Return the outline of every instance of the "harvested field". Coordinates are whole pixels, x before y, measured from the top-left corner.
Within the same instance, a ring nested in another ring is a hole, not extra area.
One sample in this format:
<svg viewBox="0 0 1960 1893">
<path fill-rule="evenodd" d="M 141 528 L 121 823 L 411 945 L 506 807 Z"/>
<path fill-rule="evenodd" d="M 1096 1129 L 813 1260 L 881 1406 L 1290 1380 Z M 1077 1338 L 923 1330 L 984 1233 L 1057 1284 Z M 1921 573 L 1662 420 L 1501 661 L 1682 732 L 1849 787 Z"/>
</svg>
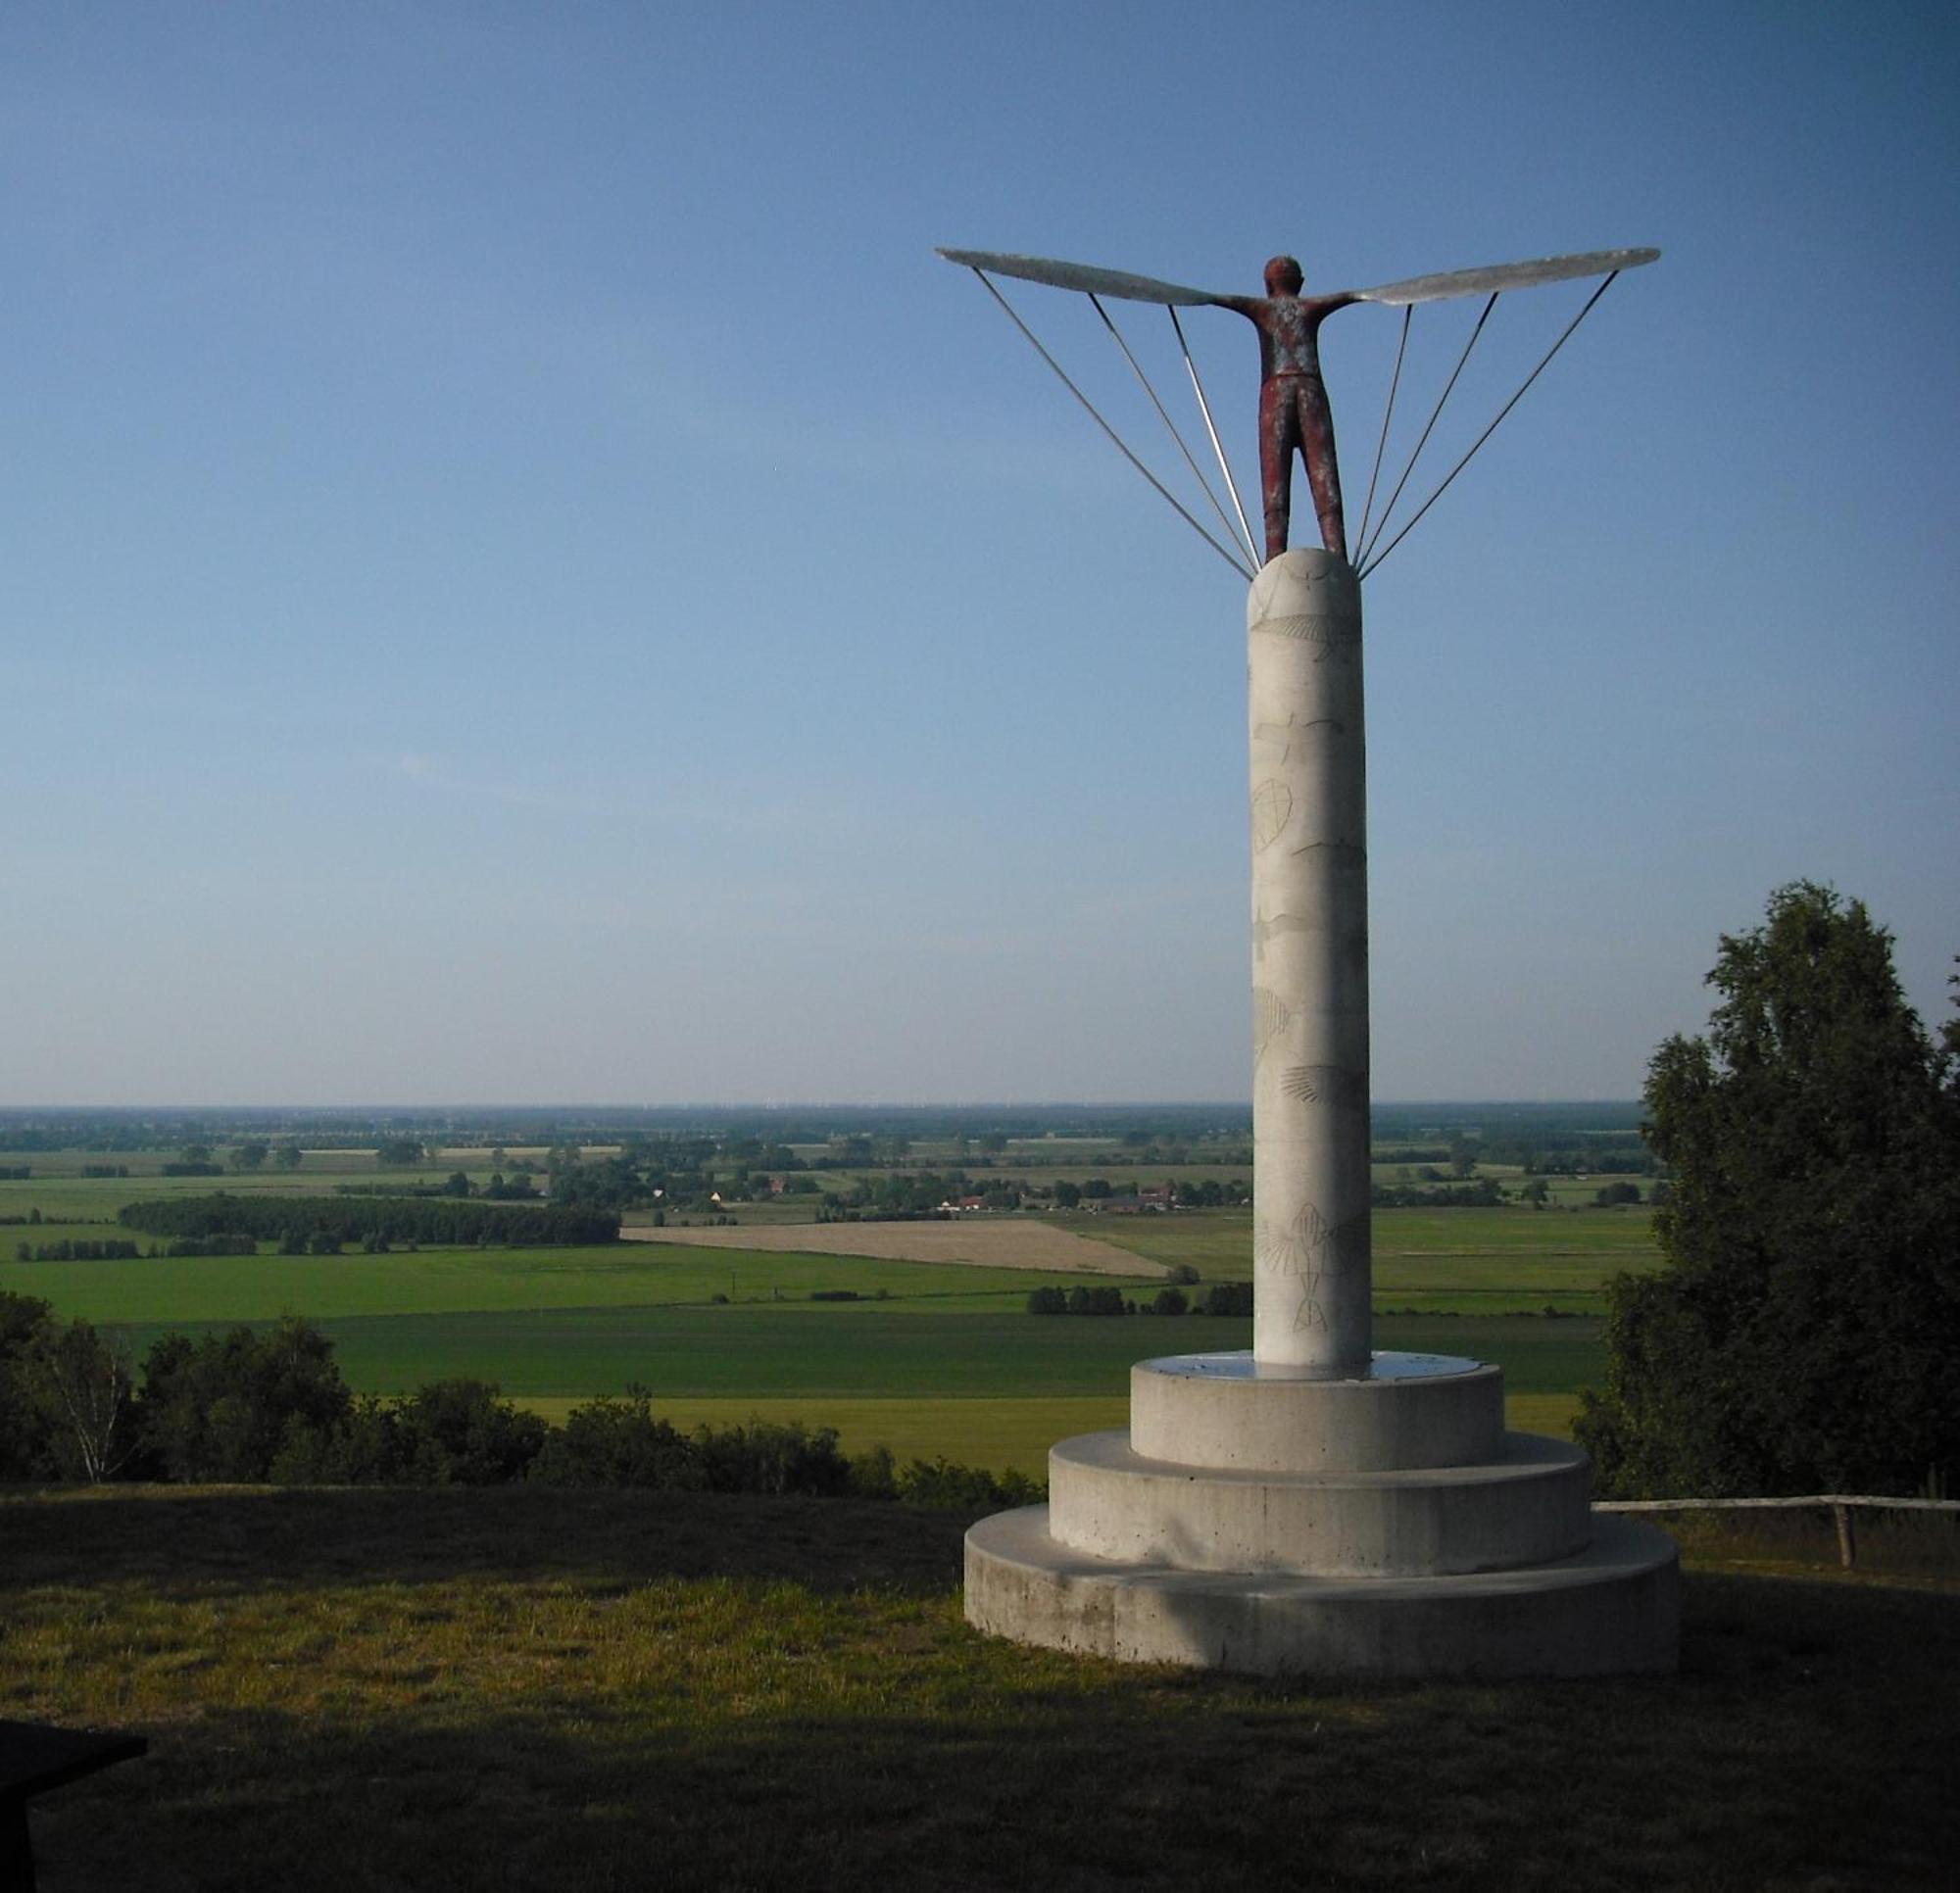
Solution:
<svg viewBox="0 0 1960 1893">
<path fill-rule="evenodd" d="M 998 1221 L 846 1223 L 680 1228 L 622 1228 L 623 1239 L 760 1251 L 780 1250 L 987 1267 L 1152 1278 L 1168 1277 L 1170 1266 L 1039 1221 Z"/>
</svg>

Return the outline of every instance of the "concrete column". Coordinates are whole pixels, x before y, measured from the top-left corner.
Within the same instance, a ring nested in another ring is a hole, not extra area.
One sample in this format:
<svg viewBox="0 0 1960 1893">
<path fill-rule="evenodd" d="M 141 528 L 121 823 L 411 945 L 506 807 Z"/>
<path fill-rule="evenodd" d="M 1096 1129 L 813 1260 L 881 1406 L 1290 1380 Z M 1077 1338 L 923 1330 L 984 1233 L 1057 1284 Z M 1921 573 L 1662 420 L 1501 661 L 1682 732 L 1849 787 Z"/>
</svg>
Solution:
<svg viewBox="0 0 1960 1893">
<path fill-rule="evenodd" d="M 1365 1371 L 1370 1358 L 1371 1194 L 1364 725 L 1359 589 L 1348 562 L 1321 549 L 1294 549 L 1267 563 L 1252 583 L 1248 606 L 1253 949 L 1254 1361 L 1338 1374 Z"/>
</svg>

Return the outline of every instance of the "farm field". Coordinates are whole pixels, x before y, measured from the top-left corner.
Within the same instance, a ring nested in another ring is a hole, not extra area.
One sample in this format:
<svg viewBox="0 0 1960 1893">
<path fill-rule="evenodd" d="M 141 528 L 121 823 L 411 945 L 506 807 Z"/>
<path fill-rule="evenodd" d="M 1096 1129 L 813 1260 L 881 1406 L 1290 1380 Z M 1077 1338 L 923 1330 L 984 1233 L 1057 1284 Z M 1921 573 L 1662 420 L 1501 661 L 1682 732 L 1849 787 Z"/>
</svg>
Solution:
<svg viewBox="0 0 1960 1893">
<path fill-rule="evenodd" d="M 202 1324 L 271 1319 L 288 1312 L 319 1317 L 708 1304 L 719 1295 L 734 1304 L 807 1302 L 815 1291 L 849 1290 L 893 1313 L 1020 1309 L 1030 1288 L 1054 1284 L 1053 1274 L 1004 1270 L 951 1270 L 944 1266 L 806 1254 L 625 1244 L 550 1249 L 456 1249 L 319 1257 L 253 1256 L 0 1264 L 0 1290 L 42 1296 L 62 1314 L 112 1324 Z M 1158 1286 L 1139 1278 L 1139 1290 Z"/>
<path fill-rule="evenodd" d="M 1436 1304 L 1423 1312 L 1445 1312 L 1451 1307 L 1537 1311 L 1547 1302 L 1571 1312 L 1598 1312 L 1605 1283 L 1615 1274 L 1649 1269 L 1660 1260 L 1647 1210 L 1588 1210 L 1578 1214 L 1511 1208 L 1378 1209 L 1373 1215 L 1373 1282 L 1377 1306 L 1399 1305 L 1412 1297 L 1426 1297 Z M 1196 1267 L 1206 1281 L 1251 1279 L 1250 1213 L 1240 1209 L 1185 1212 L 1169 1216 L 1077 1216 L 1054 1220 L 1152 1261 Z"/>
<path fill-rule="evenodd" d="M 704 1424 L 718 1429 L 760 1422 L 827 1427 L 835 1431 L 846 1453 L 857 1454 L 884 1444 L 901 1460 L 940 1458 L 1000 1473 L 1011 1470 L 1045 1480 L 1048 1450 L 1057 1439 L 1128 1425 L 1127 1398 L 1121 1395 L 1035 1398 L 848 1398 L 828 1396 L 720 1398 L 662 1394 L 658 1403 L 659 1414 L 684 1431 Z M 556 1425 L 581 1400 L 542 1395 L 520 1401 Z"/>
<path fill-rule="evenodd" d="M 626 1228 L 621 1233 L 626 1239 L 655 1244 L 856 1256 L 972 1266 L 1163 1279 L 1170 1267 L 1084 1232 L 1058 1227 L 1050 1220 L 1018 1217 L 990 1220 L 801 1223 L 770 1226 Z"/>
<path fill-rule="evenodd" d="M 329 1192 L 337 1183 L 384 1180 L 360 1152 L 337 1151 L 295 1174 L 82 1179 L 74 1153 L 33 1156 L 33 1177 L 0 1184 L 0 1215 L 39 1208 L 41 1224 L 0 1229 L 0 1288 L 46 1298 L 62 1316 L 87 1317 L 139 1353 L 158 1335 L 303 1314 L 328 1331 L 352 1385 L 387 1394 L 446 1376 L 478 1376 L 557 1418 L 577 1401 L 644 1383 L 672 1420 L 731 1424 L 753 1416 L 835 1427 L 851 1451 L 885 1442 L 903 1457 L 938 1456 L 1039 1474 L 1054 1438 L 1122 1423 L 1128 1366 L 1147 1355 L 1247 1345 L 1245 1321 L 1031 1318 L 1022 1311 L 1029 1290 L 1060 1282 L 1112 1282 L 1146 1304 L 1179 1264 L 1209 1282 L 1250 1278 L 1250 1217 L 1246 1209 L 929 1222 L 793 1224 L 809 1204 L 742 1204 L 737 1227 L 665 1228 L 661 1240 L 556 1249 L 424 1249 L 395 1253 L 25 1263 L 11 1261 L 16 1241 L 125 1235 L 112 1220 L 123 1201 L 175 1194 Z M 1565 1432 L 1580 1385 L 1596 1379 L 1603 1282 L 1656 1260 L 1645 1209 L 1574 1213 L 1499 1208 L 1376 1212 L 1377 1345 L 1494 1358 L 1505 1367 L 1514 1427 Z M 441 1181 L 432 1163 L 385 1176 L 390 1184 Z M 956 1246 L 994 1254 L 996 1267 L 945 1260 Z M 1041 1270 L 1005 1265 L 1028 1248 L 1047 1248 Z M 482 1152 L 460 1148 L 440 1160 L 481 1168 Z"/>
</svg>

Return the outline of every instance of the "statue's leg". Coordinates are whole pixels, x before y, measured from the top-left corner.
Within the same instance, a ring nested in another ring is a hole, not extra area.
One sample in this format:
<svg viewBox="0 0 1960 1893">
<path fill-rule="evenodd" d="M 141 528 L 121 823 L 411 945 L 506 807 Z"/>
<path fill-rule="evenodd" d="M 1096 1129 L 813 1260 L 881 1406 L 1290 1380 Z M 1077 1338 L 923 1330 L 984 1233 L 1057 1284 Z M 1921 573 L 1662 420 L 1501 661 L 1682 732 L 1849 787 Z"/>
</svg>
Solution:
<svg viewBox="0 0 1960 1893">
<path fill-rule="evenodd" d="M 1290 495 L 1293 455 L 1298 439 L 1294 401 L 1285 381 L 1274 377 L 1262 383 L 1259 406 L 1259 439 L 1264 510 L 1265 557 L 1268 562 L 1287 551 L 1290 525 Z"/>
<path fill-rule="evenodd" d="M 1324 546 L 1339 557 L 1347 558 L 1345 522 L 1331 413 L 1323 385 L 1316 378 L 1300 377 L 1293 406 L 1297 407 L 1301 447 Z"/>
</svg>

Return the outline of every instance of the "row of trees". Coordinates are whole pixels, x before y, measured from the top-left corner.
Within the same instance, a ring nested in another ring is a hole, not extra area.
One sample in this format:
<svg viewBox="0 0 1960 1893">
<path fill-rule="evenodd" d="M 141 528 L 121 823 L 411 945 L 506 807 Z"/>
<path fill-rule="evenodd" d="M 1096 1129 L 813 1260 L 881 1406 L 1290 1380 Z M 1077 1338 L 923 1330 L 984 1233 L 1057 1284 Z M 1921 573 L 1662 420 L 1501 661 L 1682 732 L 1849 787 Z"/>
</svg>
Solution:
<svg viewBox="0 0 1960 1893">
<path fill-rule="evenodd" d="M 343 1242 L 382 1241 L 455 1245 L 484 1241 L 520 1246 L 579 1245 L 616 1241 L 619 1228 L 618 1213 L 572 1205 L 528 1206 L 462 1200 L 446 1196 L 403 1197 L 234 1195 L 220 1193 L 133 1202 L 118 1212 L 122 1225 L 158 1235 L 202 1238 L 225 1235 L 283 1240 L 296 1234 Z"/>
<path fill-rule="evenodd" d="M 87 1322 L 59 1323 L 38 1298 L 0 1293 L 0 1480 L 143 1480 L 196 1482 L 486 1485 L 524 1480 L 548 1484 L 870 1498 L 963 1508 L 1032 1502 L 1042 1494 L 1032 1480 L 940 1460 L 898 1463 L 887 1448 L 846 1456 L 832 1429 L 767 1424 L 681 1431 L 658 1416 L 644 1387 L 577 1407 L 557 1427 L 504 1399 L 496 1384 L 468 1378 L 430 1383 L 400 1399 L 355 1396 L 339 1371 L 329 1338 L 304 1320 L 289 1317 L 262 1334 L 243 1327 L 198 1338 L 170 1335 L 151 1345 L 139 1373 Z"/>
<path fill-rule="evenodd" d="M 1249 1282 L 1211 1285 L 1201 1296 L 1193 1297 L 1177 1286 L 1164 1287 L 1148 1301 L 1140 1302 L 1113 1286 L 1076 1285 L 1065 1289 L 1057 1286 L 1046 1286 L 1029 1292 L 1025 1308 L 1030 1315 L 1105 1317 L 1131 1315 L 1181 1316 L 1189 1313 L 1239 1318 L 1250 1317 L 1252 1310 L 1252 1287 Z"/>
</svg>

